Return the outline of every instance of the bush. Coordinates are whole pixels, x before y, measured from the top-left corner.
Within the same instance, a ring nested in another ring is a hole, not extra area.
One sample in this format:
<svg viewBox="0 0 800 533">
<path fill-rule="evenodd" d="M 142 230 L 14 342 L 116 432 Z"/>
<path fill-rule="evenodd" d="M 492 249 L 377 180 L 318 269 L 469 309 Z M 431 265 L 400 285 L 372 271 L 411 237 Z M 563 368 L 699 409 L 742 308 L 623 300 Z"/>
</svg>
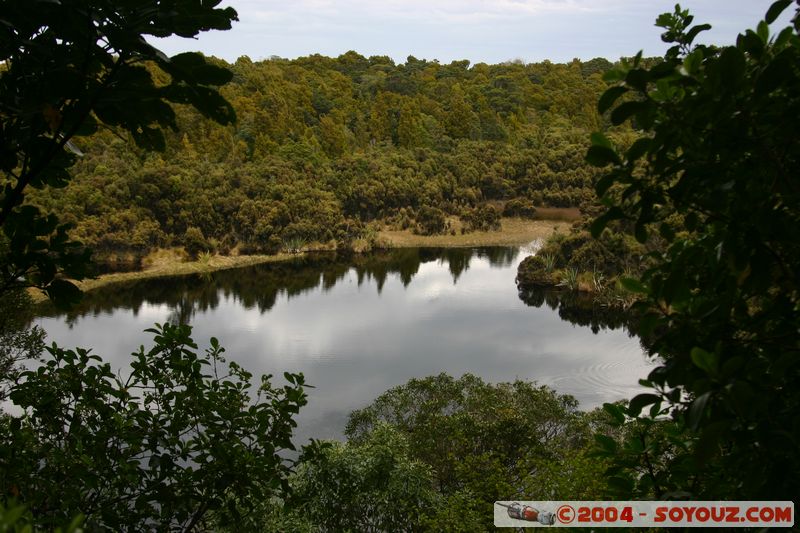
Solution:
<svg viewBox="0 0 800 533">
<path fill-rule="evenodd" d="M 647 377 L 651 392 L 634 397 L 625 411 L 616 413 L 619 423 L 640 428 L 623 446 L 608 445 L 599 450 L 616 462 L 609 478 L 621 499 L 655 498 L 781 500 L 800 493 L 800 364 L 800 290 L 800 192 L 795 178 L 800 159 L 800 7 L 795 7 L 792 24 L 773 36 L 769 27 L 793 2 L 775 1 L 755 30 L 746 30 L 729 47 L 695 45 L 692 40 L 709 25 L 692 25 L 693 17 L 679 6 L 657 18 L 664 41 L 672 43 L 663 60 L 650 68 L 639 56 L 608 73 L 605 79 L 617 81 L 600 99 L 600 111 L 608 111 L 615 126 L 630 120 L 641 136 L 622 151 L 601 134 L 595 134 L 586 159 L 598 166 L 609 166 L 596 186 L 605 210 L 592 225 L 593 235 L 600 235 L 609 221 L 624 219 L 635 239 L 650 245 L 654 233 L 665 241 L 638 280 L 629 280 L 627 286 L 642 297 L 633 309 L 640 315 L 639 330 L 651 333 L 650 351 L 658 356 L 658 364 Z M 669 221 L 677 214 L 684 220 L 684 231 L 676 232 Z M 661 423 L 668 413 L 671 424 Z"/>
<path fill-rule="evenodd" d="M 414 232 L 421 235 L 431 235 L 442 234 L 446 232 L 448 228 L 448 224 L 444 212 L 436 207 L 423 206 L 418 209 L 416 216 L 416 226 Z"/>
<path fill-rule="evenodd" d="M 533 203 L 529 200 L 522 198 L 516 198 L 508 201 L 505 205 L 503 211 L 503 216 L 510 217 L 517 217 L 531 219 L 535 218 L 536 214 L 536 209 Z"/>
<path fill-rule="evenodd" d="M 433 486 L 443 498 L 471 502 L 466 512 L 484 520 L 471 529 L 487 530 L 492 528 L 492 502 L 499 499 L 519 498 L 530 499 L 566 499 L 575 495 L 568 481 L 541 480 L 536 474 L 548 465 L 547 471 L 570 471 L 569 479 L 581 479 L 584 486 L 582 496 L 592 499 L 601 496 L 599 474 L 604 467 L 603 461 L 586 461 L 583 452 L 589 448 L 591 432 L 588 416 L 578 411 L 576 399 L 531 382 L 517 381 L 513 383 L 489 384 L 470 374 L 457 378 L 442 374 L 422 379 L 414 379 L 381 395 L 369 406 L 350 415 L 346 430 L 350 446 L 366 443 L 387 424 L 406 437 L 409 457 L 431 467 Z M 441 524 L 439 506 L 426 509 L 430 521 Z"/>
<path fill-rule="evenodd" d="M 293 489 L 291 507 L 295 515 L 305 517 L 315 526 L 313 530 L 334 532 L 345 531 L 418 531 L 425 513 L 436 506 L 437 495 L 433 488 L 430 467 L 410 456 L 408 436 L 387 424 L 380 424 L 364 439 L 357 443 L 326 443 L 316 448 L 307 450 L 292 481 Z"/>
<path fill-rule="evenodd" d="M 493 205 L 483 205 L 469 210 L 462 214 L 460 218 L 466 225 L 467 231 L 488 231 L 499 230 L 501 227 L 499 211 Z"/>
<path fill-rule="evenodd" d="M 251 375 L 232 362 L 225 368 L 222 349 L 214 338 L 205 354 L 197 354 L 189 326 L 162 325 L 148 331 L 154 333 L 154 347 L 134 353 L 129 375 L 125 379 L 111 371 L 111 366 L 86 350 L 64 350 L 54 345 L 46 350 L 50 356 L 40 368 L 23 373 L 21 382 L 13 387 L 10 396 L 24 415 L 4 418 L 0 424 L 0 436 L 6 444 L 0 450 L 0 486 L 18 494 L 18 500 L 31 511 L 36 527 L 49 530 L 83 513 L 91 530 L 131 531 L 180 529 L 186 531 L 201 526 L 213 510 L 217 518 L 235 525 L 253 504 L 285 493 L 289 470 L 281 452 L 294 449 L 290 439 L 295 423 L 292 418 L 306 402 L 302 375 L 284 374 L 290 385 L 274 389 L 265 375 L 256 395 L 250 396 Z"/>
<path fill-rule="evenodd" d="M 186 251 L 192 259 L 197 259 L 197 258 L 201 252 L 214 252 L 214 247 L 205 237 L 199 228 L 192 226 L 187 229 L 184 235 L 183 244 Z"/>
<path fill-rule="evenodd" d="M 269 237 L 266 247 L 263 249 L 266 253 L 271 255 L 278 254 L 281 250 L 283 246 L 283 241 L 278 235 L 274 234 Z"/>
<path fill-rule="evenodd" d="M 22 374 L 25 361 L 31 361 L 39 358 L 44 350 L 46 333 L 40 326 L 27 327 L 33 317 L 31 298 L 25 290 L 16 289 L 4 293 L 0 301 L 0 403 L 7 400 L 9 390 Z"/>
</svg>

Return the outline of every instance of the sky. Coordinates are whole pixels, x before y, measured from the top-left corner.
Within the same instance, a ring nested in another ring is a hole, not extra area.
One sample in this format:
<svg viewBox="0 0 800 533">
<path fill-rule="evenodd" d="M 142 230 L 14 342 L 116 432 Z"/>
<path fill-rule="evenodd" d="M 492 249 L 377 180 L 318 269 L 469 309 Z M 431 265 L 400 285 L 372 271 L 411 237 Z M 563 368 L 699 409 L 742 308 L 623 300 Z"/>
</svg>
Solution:
<svg viewBox="0 0 800 533">
<path fill-rule="evenodd" d="M 674 9 L 675 0 L 283 0 L 225 0 L 221 5 L 235 7 L 240 18 L 231 31 L 203 33 L 196 39 L 154 39 L 154 44 L 170 55 L 186 51 L 198 51 L 232 61 L 245 54 L 255 61 L 275 56 L 292 59 L 317 53 L 334 57 L 353 49 L 364 56 L 387 55 L 403 63 L 408 56 L 447 63 L 468 58 L 473 63 L 496 63 L 519 59 L 529 63 L 547 59 L 556 62 L 603 57 L 613 61 L 643 50 L 646 56 L 662 56 L 667 47 L 660 39 L 660 29 L 653 26 L 656 15 Z M 762 19 L 772 0 L 684 0 L 682 7 L 690 9 L 697 23 L 710 23 L 714 27 L 699 40 L 708 44 L 731 44 L 739 32 L 753 27 Z M 777 24 L 789 21 L 784 16 Z"/>
</svg>

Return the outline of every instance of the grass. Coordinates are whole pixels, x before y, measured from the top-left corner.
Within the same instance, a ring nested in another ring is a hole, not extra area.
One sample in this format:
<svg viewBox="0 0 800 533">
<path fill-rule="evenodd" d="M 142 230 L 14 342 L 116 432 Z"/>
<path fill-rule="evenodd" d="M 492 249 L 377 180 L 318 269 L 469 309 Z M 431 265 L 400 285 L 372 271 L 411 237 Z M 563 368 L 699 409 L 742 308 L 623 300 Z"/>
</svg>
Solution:
<svg viewBox="0 0 800 533">
<path fill-rule="evenodd" d="M 558 286 L 564 287 L 571 291 L 579 290 L 579 275 L 578 271 L 574 268 L 570 267 L 563 270 L 561 274 L 561 278 L 558 284 Z"/>
<path fill-rule="evenodd" d="M 575 207 L 567 208 L 537 207 L 535 219 L 538 220 L 563 221 L 568 222 L 575 222 L 581 218 L 581 214 L 579 209 Z"/>
<path fill-rule="evenodd" d="M 556 231 L 565 232 L 571 226 L 568 222 L 545 220 L 529 220 L 514 218 L 502 218 L 501 223 L 501 229 L 497 231 L 479 231 L 461 234 L 457 226 L 459 222 L 455 219 L 450 221 L 455 230 L 455 235 L 450 234 L 429 236 L 417 235 L 408 230 L 381 230 L 378 237 L 390 247 L 396 248 L 411 247 L 459 247 L 517 245 L 526 244 L 538 238 L 546 238 Z"/>
<path fill-rule="evenodd" d="M 280 253 L 276 255 L 252 255 L 224 256 L 202 253 L 196 261 L 188 261 L 186 254 L 179 250 L 169 249 L 159 249 L 150 254 L 142 260 L 143 269 L 138 271 L 105 274 L 96 278 L 75 282 L 82 291 L 88 291 L 111 284 L 134 280 L 204 273 L 265 263 L 283 261 L 298 257 L 298 253 Z M 557 231 L 565 231 L 570 227 L 569 223 L 546 220 L 527 220 L 512 218 L 503 218 L 500 231 L 482 231 L 463 234 L 425 236 L 413 234 L 410 230 L 386 230 L 377 232 L 375 238 L 382 248 L 427 247 L 461 247 L 526 244 L 538 238 L 545 238 Z M 36 303 L 47 299 L 40 291 L 31 289 L 30 294 Z M 330 249 L 330 246 L 310 244 L 302 250 Z M 363 247 L 365 251 L 371 250 L 372 245 Z M 303 243 L 296 243 L 299 251 Z"/>
<path fill-rule="evenodd" d="M 166 250 L 160 249 L 149 255 L 142 261 L 145 269 L 138 271 L 103 274 L 96 278 L 73 282 L 84 292 L 115 283 L 144 279 L 206 273 L 264 263 L 283 261 L 298 257 L 297 254 L 282 253 L 275 255 L 256 255 L 226 256 L 203 254 L 195 261 L 185 261 L 185 254 L 175 250 Z M 30 294 L 35 303 L 48 299 L 40 290 L 30 289 Z"/>
</svg>

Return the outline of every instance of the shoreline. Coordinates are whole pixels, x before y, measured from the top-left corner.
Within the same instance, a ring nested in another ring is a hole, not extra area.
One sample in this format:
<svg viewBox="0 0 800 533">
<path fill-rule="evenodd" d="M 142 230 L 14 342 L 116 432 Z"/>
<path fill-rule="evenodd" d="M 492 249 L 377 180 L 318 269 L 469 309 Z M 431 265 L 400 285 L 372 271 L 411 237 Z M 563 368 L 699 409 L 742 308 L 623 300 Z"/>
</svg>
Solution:
<svg viewBox="0 0 800 533">
<path fill-rule="evenodd" d="M 408 230 L 384 230 L 379 232 L 379 240 L 387 243 L 389 248 L 426 247 L 463 247 L 524 245 L 538 238 L 546 238 L 556 232 L 566 232 L 571 226 L 573 222 L 550 220 L 529 220 L 513 218 L 502 218 L 501 223 L 501 229 L 497 231 L 477 231 L 464 234 L 452 235 L 448 234 L 427 236 L 415 234 Z"/>
<path fill-rule="evenodd" d="M 538 238 L 545 238 L 559 231 L 566 231 L 572 223 L 561 221 L 539 220 L 503 219 L 499 231 L 478 231 L 465 234 L 424 236 L 414 234 L 408 230 L 384 230 L 379 232 L 377 249 L 392 249 L 416 247 L 452 247 L 503 246 L 524 245 Z M 160 254 L 162 259 L 155 261 L 153 265 L 142 270 L 104 274 L 95 278 L 72 282 L 83 292 L 114 284 L 137 280 L 207 273 L 261 264 L 286 261 L 305 256 L 307 252 L 330 251 L 330 248 L 312 246 L 297 253 L 281 253 L 273 255 L 212 256 L 208 259 L 184 262 L 180 261 L 177 253 Z M 46 300 L 46 296 L 40 291 L 30 288 L 29 293 L 36 304 Z"/>
</svg>

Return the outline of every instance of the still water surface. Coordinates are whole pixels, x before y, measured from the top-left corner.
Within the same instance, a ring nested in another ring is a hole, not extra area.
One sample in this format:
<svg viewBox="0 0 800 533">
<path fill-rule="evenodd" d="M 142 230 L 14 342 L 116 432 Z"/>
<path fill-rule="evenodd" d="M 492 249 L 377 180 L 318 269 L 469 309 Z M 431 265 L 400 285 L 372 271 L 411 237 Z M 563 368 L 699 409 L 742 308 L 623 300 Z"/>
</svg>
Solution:
<svg viewBox="0 0 800 533">
<path fill-rule="evenodd" d="M 129 354 L 140 345 L 150 346 L 150 336 L 142 331 L 157 322 L 184 320 L 194 325 L 194 337 L 203 349 L 212 335 L 218 338 L 231 358 L 255 374 L 267 373 L 281 376 L 284 371 L 303 372 L 309 385 L 309 403 L 299 415 L 298 438 L 340 438 L 349 412 L 367 405 L 379 394 L 410 379 L 444 372 L 457 376 L 470 372 L 488 381 L 534 380 L 576 397 L 585 409 L 635 394 L 650 368 L 637 339 L 622 329 L 591 328 L 572 324 L 548 306 L 531 307 L 520 299 L 514 282 L 517 266 L 530 250 L 509 247 L 477 249 L 406 249 L 346 258 L 325 255 L 216 273 L 212 275 L 150 280 L 108 287 L 87 294 L 81 307 L 67 315 L 51 313 L 36 320 L 61 347 L 90 346 L 116 368 L 127 368 Z"/>
</svg>

